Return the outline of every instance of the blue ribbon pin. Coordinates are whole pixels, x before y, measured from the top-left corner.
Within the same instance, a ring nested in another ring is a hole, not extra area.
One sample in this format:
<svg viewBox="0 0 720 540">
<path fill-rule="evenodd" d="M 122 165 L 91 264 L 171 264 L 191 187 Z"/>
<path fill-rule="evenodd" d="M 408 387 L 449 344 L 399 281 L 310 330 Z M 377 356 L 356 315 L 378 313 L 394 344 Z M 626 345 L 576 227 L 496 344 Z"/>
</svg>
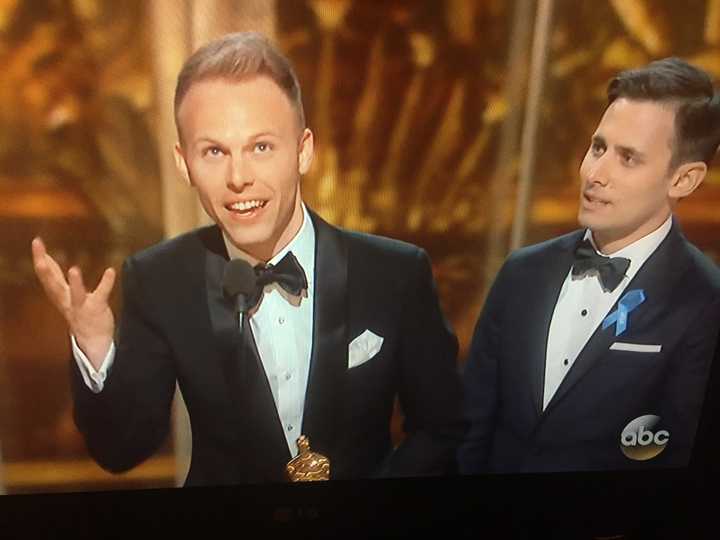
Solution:
<svg viewBox="0 0 720 540">
<path fill-rule="evenodd" d="M 603 330 L 616 323 L 615 336 L 619 336 L 624 333 L 628 326 L 628 315 L 641 304 L 645 301 L 646 298 L 643 289 L 634 289 L 629 291 L 619 300 L 617 309 L 611 313 L 603 320 L 602 327 Z"/>
</svg>

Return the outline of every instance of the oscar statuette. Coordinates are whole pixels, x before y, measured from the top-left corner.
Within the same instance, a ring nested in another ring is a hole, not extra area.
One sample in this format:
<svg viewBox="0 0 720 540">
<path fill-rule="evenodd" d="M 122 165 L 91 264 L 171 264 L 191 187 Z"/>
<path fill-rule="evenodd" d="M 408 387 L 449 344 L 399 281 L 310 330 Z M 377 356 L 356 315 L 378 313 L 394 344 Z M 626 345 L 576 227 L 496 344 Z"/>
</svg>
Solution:
<svg viewBox="0 0 720 540">
<path fill-rule="evenodd" d="M 299 449 L 299 454 L 287 463 L 286 469 L 289 480 L 293 482 L 318 481 L 325 481 L 330 479 L 330 460 L 325 456 L 310 450 L 310 441 L 305 435 L 301 435 L 297 440 L 297 444 Z"/>
</svg>

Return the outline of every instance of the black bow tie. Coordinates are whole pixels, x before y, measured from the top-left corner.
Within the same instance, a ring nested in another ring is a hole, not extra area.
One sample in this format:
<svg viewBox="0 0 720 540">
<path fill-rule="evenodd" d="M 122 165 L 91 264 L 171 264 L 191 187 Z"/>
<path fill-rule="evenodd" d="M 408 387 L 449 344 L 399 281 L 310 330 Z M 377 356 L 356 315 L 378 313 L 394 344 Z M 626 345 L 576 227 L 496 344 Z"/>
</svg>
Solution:
<svg viewBox="0 0 720 540">
<path fill-rule="evenodd" d="M 306 276 L 303 269 L 292 252 L 288 252 L 276 265 L 260 263 L 254 267 L 242 259 L 237 259 L 227 262 L 223 278 L 223 288 L 226 295 L 230 297 L 236 297 L 239 311 L 246 312 L 256 306 L 262 296 L 264 287 L 272 283 L 276 283 L 293 296 L 299 296 L 308 286 Z"/>
<path fill-rule="evenodd" d="M 610 291 L 615 290 L 622 280 L 630 264 L 630 259 L 619 257 L 609 257 L 598 254 L 589 240 L 586 239 L 579 243 L 575 251 L 575 257 L 572 269 L 572 275 L 575 276 L 581 275 L 593 269 L 597 270 L 600 280 L 604 288 Z"/>
</svg>

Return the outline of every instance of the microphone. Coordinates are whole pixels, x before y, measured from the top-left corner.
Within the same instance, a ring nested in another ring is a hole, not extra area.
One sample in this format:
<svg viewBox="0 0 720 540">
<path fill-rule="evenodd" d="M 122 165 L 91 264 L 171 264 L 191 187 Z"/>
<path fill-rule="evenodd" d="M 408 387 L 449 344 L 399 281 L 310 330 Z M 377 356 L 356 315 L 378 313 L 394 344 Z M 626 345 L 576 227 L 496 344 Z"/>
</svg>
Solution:
<svg viewBox="0 0 720 540">
<path fill-rule="evenodd" d="M 230 298 L 235 298 L 236 304 L 236 310 L 239 314 L 247 311 L 251 300 L 257 289 L 257 277 L 253 268 L 248 262 L 242 259 L 235 259 L 228 262 L 225 267 L 222 282 L 223 290 L 226 296 Z M 242 331 L 242 316 L 239 316 L 239 322 Z"/>
</svg>

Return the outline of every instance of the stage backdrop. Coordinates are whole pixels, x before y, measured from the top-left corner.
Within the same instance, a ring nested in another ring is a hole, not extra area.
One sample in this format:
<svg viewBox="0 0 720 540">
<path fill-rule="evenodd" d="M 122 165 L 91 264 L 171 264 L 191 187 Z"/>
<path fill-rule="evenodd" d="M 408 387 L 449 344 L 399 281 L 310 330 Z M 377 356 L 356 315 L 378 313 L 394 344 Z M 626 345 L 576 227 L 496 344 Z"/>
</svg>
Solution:
<svg viewBox="0 0 720 540">
<path fill-rule="evenodd" d="M 187 465 L 189 430 L 178 400 L 175 435 L 157 456 L 130 473 L 112 477 L 91 462 L 74 425 L 68 387 L 69 341 L 62 319 L 48 304 L 33 274 L 29 240 L 40 233 L 62 265 L 79 264 L 93 284 L 107 265 L 118 267 L 129 253 L 206 222 L 191 191 L 175 176 L 171 151 L 175 139 L 171 103 L 175 77 L 183 59 L 202 43 L 225 32 L 253 29 L 267 33 L 295 63 L 303 90 L 308 122 L 316 135 L 318 154 L 302 189 L 309 206 L 336 225 L 407 240 L 424 247 L 431 255 L 443 307 L 461 341 L 461 364 L 487 289 L 509 249 L 572 230 L 576 225 L 577 169 L 604 107 L 604 85 L 616 71 L 668 55 L 681 55 L 720 77 L 720 0 L 600 0 L 595 2 L 506 0 L 213 0 L 178 2 L 169 0 L 7 0 L 0 3 L 0 309 L 0 444 L 3 463 L 0 479 L 7 493 L 171 486 L 182 482 Z M 717 260 L 720 253 L 720 162 L 701 191 L 678 210 L 688 237 Z M 397 411 L 394 424 L 397 441 L 402 411 Z"/>
</svg>

